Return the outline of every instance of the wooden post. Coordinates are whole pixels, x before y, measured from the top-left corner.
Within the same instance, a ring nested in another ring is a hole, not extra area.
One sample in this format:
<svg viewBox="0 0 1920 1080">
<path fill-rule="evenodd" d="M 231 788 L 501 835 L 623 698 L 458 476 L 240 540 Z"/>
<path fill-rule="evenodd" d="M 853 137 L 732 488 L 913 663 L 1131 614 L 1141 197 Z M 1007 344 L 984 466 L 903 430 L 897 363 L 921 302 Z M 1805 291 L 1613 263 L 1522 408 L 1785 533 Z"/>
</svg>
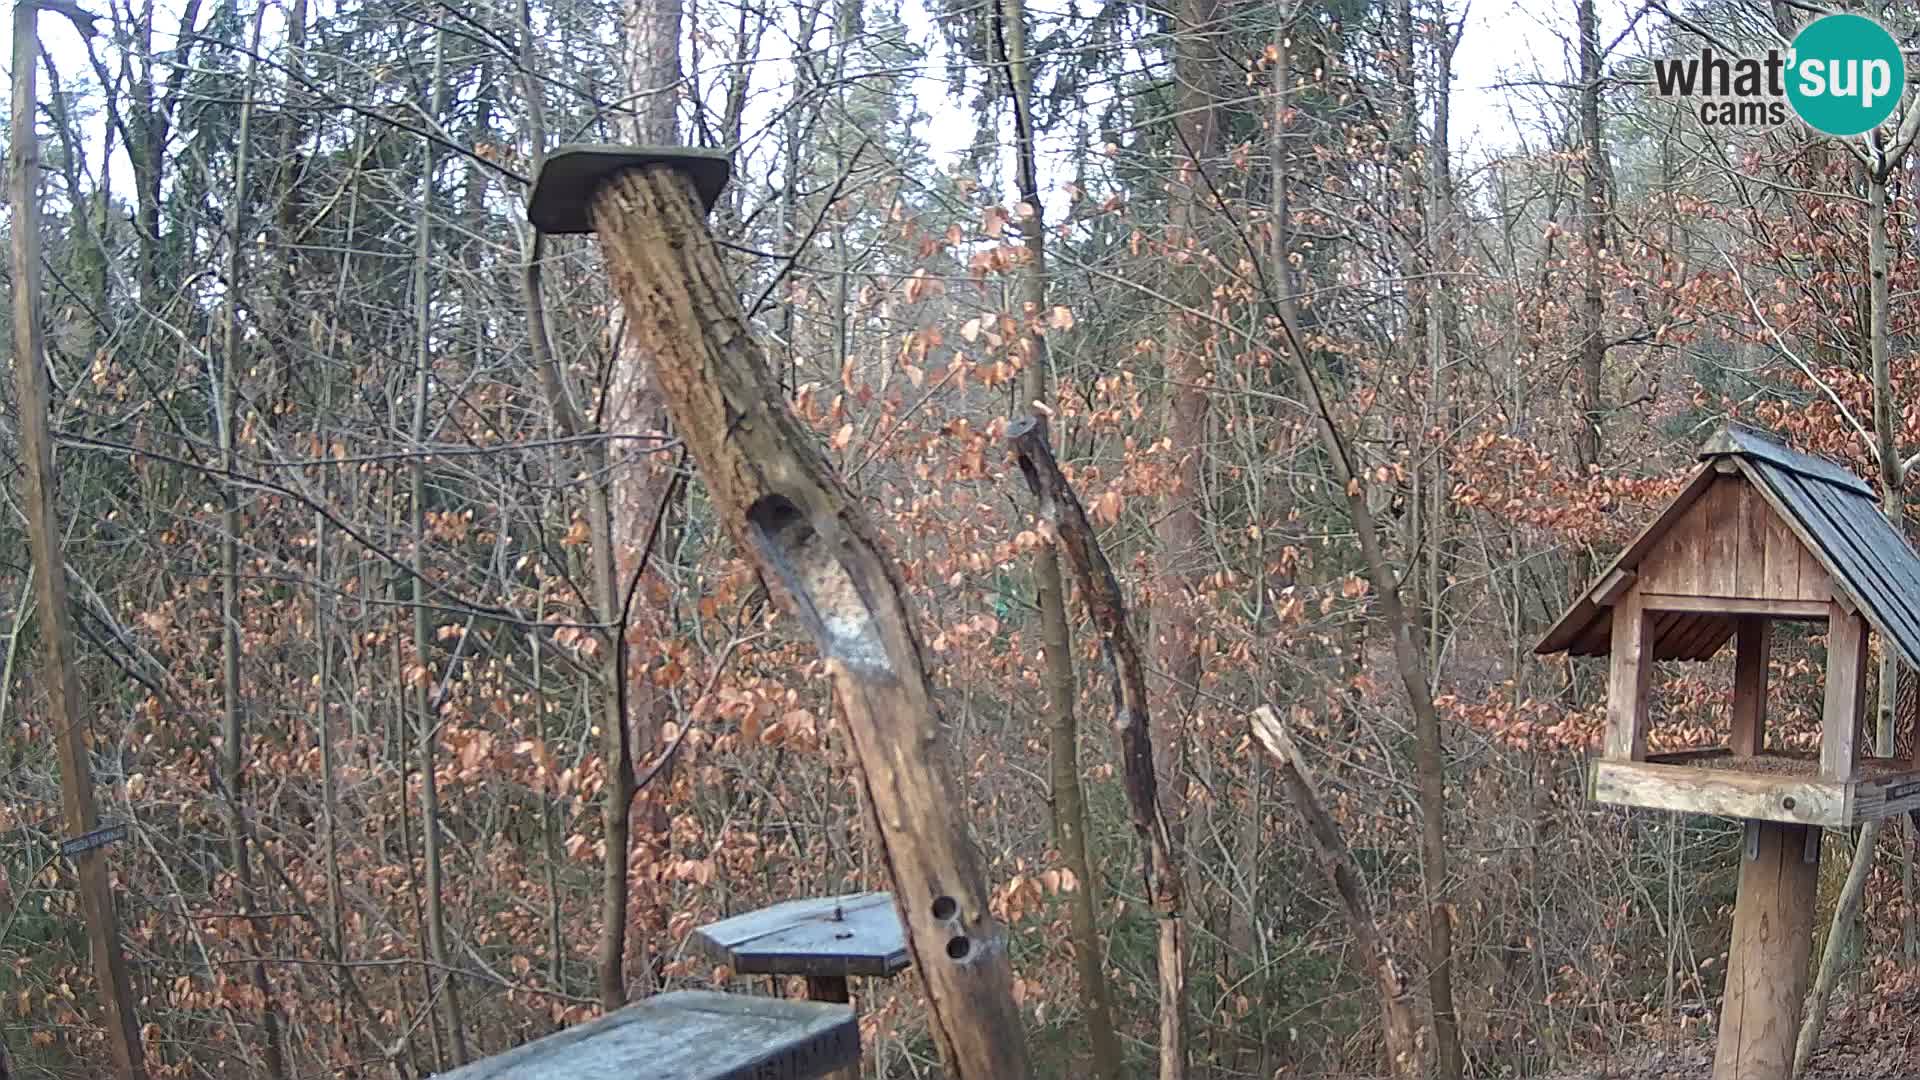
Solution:
<svg viewBox="0 0 1920 1080">
<path fill-rule="evenodd" d="M 65 564 L 60 541 L 49 415 L 51 390 L 39 317 L 41 281 L 39 181 L 41 172 L 36 129 L 37 3 L 17 0 L 13 13 L 11 144 L 9 151 L 14 364 L 19 423 L 18 442 L 24 477 L 24 503 L 42 626 L 43 676 L 60 767 L 64 824 L 71 839 L 94 831 L 97 824 L 88 740 L 93 718 L 77 678 Z M 146 1075 L 141 1037 L 120 939 L 105 846 L 85 850 L 74 857 L 79 895 L 108 1042 L 120 1078 L 142 1080 Z M 66 11 L 83 33 L 93 32 L 83 12 Z"/>
<path fill-rule="evenodd" d="M 1821 731 L 1821 775 L 1830 779 L 1848 779 L 1855 771 L 1858 760 L 1858 736 L 1863 709 L 1867 664 L 1865 620 L 1858 613 L 1848 613 L 1836 603 L 1830 605 L 1825 700 Z"/>
<path fill-rule="evenodd" d="M 543 163 L 528 214 L 541 227 L 583 225 L 598 233 L 608 267 L 640 349 L 653 358 L 658 389 L 707 486 L 717 518 L 756 565 L 777 604 L 813 637 L 835 682 L 879 827 L 879 841 L 913 960 L 926 992 L 930 1032 L 950 1074 L 960 1080 L 1022 1080 L 1028 1072 L 1020 1015 L 1012 999 L 1007 933 L 989 909 L 980 856 L 964 821 L 965 804 L 952 778 L 918 638 L 897 571 L 862 509 L 822 457 L 815 438 L 790 411 L 767 365 L 703 216 L 725 179 L 725 160 L 709 155 L 604 149 L 557 152 Z"/>
<path fill-rule="evenodd" d="M 1629 589 L 1615 604 L 1612 615 L 1607 727 L 1603 757 L 1613 760 L 1643 760 L 1646 755 L 1648 719 L 1648 695 L 1653 658 L 1646 639 L 1646 620 L 1641 597 L 1637 589 Z"/>
<path fill-rule="evenodd" d="M 846 976 L 806 976 L 807 997 L 811 1001 L 836 1004 L 851 1004 L 849 981 Z M 857 1062 L 828 1074 L 825 1080 L 859 1080 L 860 1067 Z M 855 1014 L 857 1026 L 857 1010 Z"/>
<path fill-rule="evenodd" d="M 1742 756 L 1756 756 L 1764 750 L 1771 622 L 1761 616 L 1741 616 L 1736 623 L 1736 653 L 1731 742 L 1731 753 Z"/>
<path fill-rule="evenodd" d="M 1713 1080 L 1790 1080 L 1797 1033 L 1807 988 L 1818 859 L 1818 832 L 1809 826 L 1748 820 L 1749 843 L 1744 845 Z"/>
</svg>

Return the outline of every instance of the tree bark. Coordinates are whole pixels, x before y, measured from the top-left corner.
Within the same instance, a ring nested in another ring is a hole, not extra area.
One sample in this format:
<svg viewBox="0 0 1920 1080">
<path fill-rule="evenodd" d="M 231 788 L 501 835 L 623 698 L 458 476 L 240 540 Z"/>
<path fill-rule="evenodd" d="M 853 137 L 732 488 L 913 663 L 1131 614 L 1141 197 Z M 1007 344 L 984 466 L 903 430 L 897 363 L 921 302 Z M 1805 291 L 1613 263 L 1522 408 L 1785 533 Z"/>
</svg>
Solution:
<svg viewBox="0 0 1920 1080">
<path fill-rule="evenodd" d="M 437 973 L 453 1066 L 464 1065 L 467 1055 L 457 973 L 452 965 L 446 924 L 437 781 L 438 703 L 428 693 L 434 676 L 429 661 L 431 645 L 425 594 L 426 486 L 423 456 L 415 454 L 410 465 L 411 592 L 414 665 L 412 680 L 418 760 L 421 777 L 421 837 L 425 868 L 426 916 L 429 948 Z M 436 155 L 432 140 L 423 140 L 423 165 L 413 281 L 415 328 L 415 376 L 411 436 L 415 449 L 426 445 L 427 407 L 432 356 L 431 325 L 433 177 Z M 432 82 L 432 115 L 437 118 L 445 108 L 445 33 L 437 33 Z"/>
<path fill-rule="evenodd" d="M 1010 423 L 1005 433 L 1030 490 L 1040 501 L 1040 514 L 1073 567 L 1082 602 L 1099 634 L 1115 700 L 1113 726 L 1120 745 L 1124 784 L 1133 825 L 1147 846 L 1142 883 L 1159 920 L 1160 1047 L 1159 1080 L 1180 1080 L 1186 1075 L 1185 1014 L 1185 954 L 1182 870 L 1178 851 L 1158 794 L 1143 656 L 1130 628 L 1123 594 L 1084 510 L 1054 458 L 1043 418 L 1036 414 Z"/>
<path fill-rule="evenodd" d="M 39 50 L 35 4 L 17 1 L 13 13 L 11 136 L 8 161 L 11 222 L 12 324 L 20 457 L 24 482 L 23 498 L 41 621 L 43 675 L 60 766 L 63 820 L 70 837 L 92 832 L 98 825 L 88 744 L 93 717 L 78 680 L 65 565 L 60 540 L 51 434 L 51 385 L 40 318 L 41 273 L 39 180 L 41 169 L 37 131 L 36 80 Z M 86 925 L 96 989 L 105 1013 L 104 1026 L 116 1070 L 125 1080 L 146 1080 L 144 1051 L 121 941 L 107 858 L 111 847 L 101 846 L 74 857 L 80 904 Z"/>
<path fill-rule="evenodd" d="M 228 812 L 228 846 L 238 888 L 237 900 L 255 956 L 247 970 L 260 1000 L 261 1047 L 268 1076 L 278 1080 L 287 1074 L 281 1042 L 281 1017 L 263 957 L 272 951 L 260 920 L 251 917 L 255 907 L 253 863 L 242 822 L 245 811 L 246 757 L 240 666 L 239 530 L 240 520 L 237 491 L 231 480 L 221 486 L 222 768 Z M 228 247 L 227 292 L 221 366 L 216 394 L 221 467 L 230 479 L 234 472 L 238 392 L 236 383 L 246 366 L 241 359 L 240 309 L 245 270 L 244 205 L 249 175 L 258 53 L 265 3 L 256 6 L 252 29 L 252 51 L 237 126 L 233 190 L 226 221 Z"/>
<path fill-rule="evenodd" d="M 757 566 L 777 604 L 802 623 L 819 648 L 843 704 L 916 970 L 926 991 L 930 1032 L 950 1073 L 961 1080 L 1020 1080 L 1028 1074 L 1025 1044 L 1012 994 L 1006 929 L 991 916 L 980 858 L 967 829 L 902 582 L 861 507 L 830 468 L 779 392 L 700 214 L 697 194 L 686 176 L 663 166 L 627 170 L 601 185 L 590 214 L 637 345 L 654 358 L 656 385 L 707 485 L 717 517 Z"/>
<path fill-rule="evenodd" d="M 1604 334 L 1604 302 L 1602 254 L 1606 246 L 1606 172 L 1600 113 L 1602 75 L 1595 0 L 1576 0 L 1576 18 L 1579 41 L 1580 90 L 1578 107 L 1582 150 L 1582 215 L 1585 255 L 1581 300 L 1578 394 L 1578 425 L 1575 435 L 1575 461 L 1584 474 L 1598 467 L 1602 442 L 1604 364 L 1607 350 Z M 1582 588 L 1592 575 L 1584 559 L 1574 585 Z"/>
<path fill-rule="evenodd" d="M 1198 629 L 1188 592 L 1206 552 L 1205 526 L 1200 511 L 1208 441 L 1212 342 L 1211 324 L 1189 313 L 1175 311 L 1168 340 L 1168 385 L 1162 429 L 1175 457 L 1155 535 L 1160 555 L 1149 607 L 1150 663 L 1165 678 L 1165 691 L 1157 697 L 1152 737 L 1162 810 L 1176 843 L 1181 842 L 1189 784 L 1184 760 L 1185 726 L 1202 672 L 1197 647 Z M 1220 30 L 1220 0 L 1182 0 L 1175 18 L 1174 92 L 1177 174 L 1173 182 L 1169 243 L 1175 265 L 1184 267 L 1191 307 L 1204 311 L 1211 307 L 1209 288 L 1196 265 L 1202 261 L 1201 230 L 1208 217 L 1208 182 L 1202 176 L 1220 154 L 1221 120 L 1212 87 L 1220 62 L 1210 36 Z"/>
<path fill-rule="evenodd" d="M 1320 802 L 1309 766 L 1276 711 L 1268 706 L 1261 706 L 1252 715 L 1252 731 L 1275 762 L 1283 784 L 1307 826 L 1307 834 L 1323 871 L 1336 892 L 1358 952 L 1361 970 L 1373 983 L 1380 998 L 1388 1075 L 1397 1078 L 1418 1076 L 1420 1059 L 1415 1021 L 1407 997 L 1407 986 L 1383 940 L 1357 869 L 1333 819 Z"/>
<path fill-rule="evenodd" d="M 607 437 L 591 442 L 587 452 L 593 480 L 588 491 L 594 601 L 604 626 L 603 751 L 608 777 L 603 796 L 604 869 L 599 991 L 608 1012 L 626 1003 L 634 810 L 634 763 L 651 752 L 668 703 L 648 678 L 631 678 L 649 666 L 627 664 L 628 650 L 656 646 L 666 628 L 653 603 L 628 603 L 625 589 L 648 591 L 664 588 L 660 577 L 640 562 L 653 509 L 664 501 L 672 476 L 654 467 L 653 444 L 623 437 L 663 434 L 666 423 L 652 377 L 653 364 L 617 298 L 611 327 L 615 360 L 609 373 L 601 416 L 574 419 L 575 430 L 597 429 Z M 624 126 L 630 142 L 666 146 L 676 142 L 682 10 L 680 0 L 629 0 L 623 13 L 625 78 L 635 112 Z M 642 843 L 649 848 L 663 841 L 667 828 L 664 813 L 642 813 Z M 664 919 L 644 919 L 640 942 L 642 977 L 652 980 L 651 945 L 643 928 Z M 659 809 L 654 796 L 645 796 L 643 805 Z M 628 641 L 633 623 L 638 623 L 637 641 Z"/>
<path fill-rule="evenodd" d="M 1080 778 L 1074 668 L 1063 578 L 1055 550 L 1041 546 L 1033 555 L 1044 664 L 1042 679 L 1048 702 L 1048 725 L 1054 829 L 1065 867 L 1079 882 L 1069 899 L 1072 947 L 1092 1051 L 1092 1075 L 1099 1080 L 1120 1080 L 1122 1059 L 1104 967 L 1104 944 L 1096 923 L 1099 879 L 1088 854 L 1085 804 Z M 1044 213 L 1038 187 L 1032 102 L 1033 74 L 1028 52 L 1026 0 L 1007 0 L 995 13 L 1012 94 L 1016 134 L 1015 152 L 1018 196 L 1031 212 L 1018 215 L 1029 259 L 1021 274 L 1019 293 L 1025 323 L 1022 392 L 1028 406 L 1047 399 L 1051 350 L 1038 327 L 1048 314 Z"/>
</svg>

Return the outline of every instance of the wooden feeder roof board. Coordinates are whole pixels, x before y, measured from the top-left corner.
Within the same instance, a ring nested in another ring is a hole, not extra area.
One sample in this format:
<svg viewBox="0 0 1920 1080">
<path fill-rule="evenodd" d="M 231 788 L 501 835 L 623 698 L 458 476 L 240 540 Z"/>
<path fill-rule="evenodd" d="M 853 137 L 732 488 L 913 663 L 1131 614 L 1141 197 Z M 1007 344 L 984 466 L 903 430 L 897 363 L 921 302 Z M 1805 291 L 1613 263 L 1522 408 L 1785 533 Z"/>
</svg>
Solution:
<svg viewBox="0 0 1920 1080">
<path fill-rule="evenodd" d="M 1563 652 L 1578 656 L 1604 656 L 1610 653 L 1612 608 L 1606 589 L 1621 573 L 1632 574 L 1701 497 L 1714 486 L 1717 463 L 1729 460 L 1831 578 L 1833 591 L 1855 607 L 1909 665 L 1920 669 L 1920 556 L 1884 516 L 1869 484 L 1830 461 L 1791 450 L 1768 434 L 1731 425 L 1708 441 L 1700 452 L 1702 462 L 1681 493 L 1562 616 L 1534 650 L 1542 655 Z M 1717 653 L 1733 631 L 1734 617 L 1710 612 L 1660 612 L 1649 632 L 1655 659 L 1706 659 Z"/>
<path fill-rule="evenodd" d="M 691 1080 L 808 1080 L 859 1063 L 858 1019 L 848 1006 L 703 991 L 681 991 L 658 995 L 585 1024 L 550 1035 L 444 1075 L 443 1080 Z"/>
<path fill-rule="evenodd" d="M 789 901 L 732 917 L 695 929 L 694 938 L 709 952 L 726 960 L 737 974 L 892 977 L 911 963 L 900 918 L 890 893 L 881 891 Z"/>
</svg>

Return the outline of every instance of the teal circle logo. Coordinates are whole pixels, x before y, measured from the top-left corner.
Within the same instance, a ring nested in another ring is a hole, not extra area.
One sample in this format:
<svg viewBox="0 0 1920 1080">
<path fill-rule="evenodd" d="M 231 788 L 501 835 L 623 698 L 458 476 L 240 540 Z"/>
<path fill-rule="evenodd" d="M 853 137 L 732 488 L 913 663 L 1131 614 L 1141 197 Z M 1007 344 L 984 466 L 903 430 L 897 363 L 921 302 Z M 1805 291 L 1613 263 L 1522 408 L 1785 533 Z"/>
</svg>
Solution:
<svg viewBox="0 0 1920 1080">
<path fill-rule="evenodd" d="M 1895 38 L 1881 25 L 1870 18 L 1853 14 L 1833 14 L 1816 19 L 1803 28 L 1793 41 L 1786 92 L 1794 111 L 1813 129 L 1832 136 L 1847 137 L 1863 134 L 1885 122 L 1897 107 L 1906 84 L 1905 62 Z"/>
</svg>

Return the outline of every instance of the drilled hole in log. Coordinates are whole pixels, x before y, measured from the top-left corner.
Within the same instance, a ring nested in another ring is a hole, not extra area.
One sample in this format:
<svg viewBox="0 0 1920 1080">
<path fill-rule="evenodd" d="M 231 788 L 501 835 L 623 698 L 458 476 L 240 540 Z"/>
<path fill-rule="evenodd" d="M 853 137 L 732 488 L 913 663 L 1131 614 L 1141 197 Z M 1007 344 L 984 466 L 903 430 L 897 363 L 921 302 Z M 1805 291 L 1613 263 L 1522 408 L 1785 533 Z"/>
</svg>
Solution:
<svg viewBox="0 0 1920 1080">
<path fill-rule="evenodd" d="M 951 896 L 940 896 L 935 899 L 932 906 L 932 913 L 934 918 L 943 921 L 952 919 L 957 912 L 957 902 Z"/>
<path fill-rule="evenodd" d="M 946 948 L 947 955 L 956 961 L 966 959 L 971 950 L 971 942 L 965 935 L 955 937 L 948 942 Z"/>
<path fill-rule="evenodd" d="M 823 652 L 861 675 L 891 677 L 893 673 L 872 613 L 855 580 L 800 507 L 784 496 L 773 494 L 758 498 L 746 512 L 752 533 L 767 564 L 796 602 L 798 613 Z"/>
</svg>

